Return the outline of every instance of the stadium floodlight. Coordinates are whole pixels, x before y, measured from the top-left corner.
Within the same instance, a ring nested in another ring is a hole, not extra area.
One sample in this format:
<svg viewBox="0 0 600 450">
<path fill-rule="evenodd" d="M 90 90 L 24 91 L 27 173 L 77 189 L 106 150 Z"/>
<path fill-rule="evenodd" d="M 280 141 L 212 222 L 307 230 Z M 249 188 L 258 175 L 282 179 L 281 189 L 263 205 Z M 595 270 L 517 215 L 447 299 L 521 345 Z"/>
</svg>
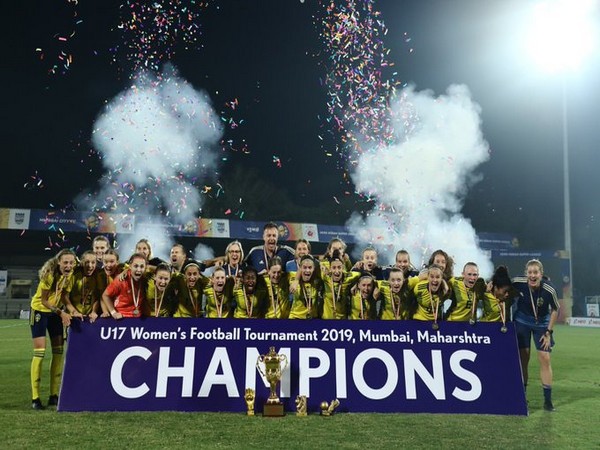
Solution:
<svg viewBox="0 0 600 450">
<path fill-rule="evenodd" d="M 564 205 L 565 249 L 569 262 L 569 280 L 567 297 L 573 299 L 574 288 L 572 262 L 571 221 L 569 166 L 568 112 L 567 98 L 567 73 L 576 70 L 594 50 L 596 37 L 596 27 L 594 21 L 595 9 L 598 5 L 598 0 L 546 0 L 535 5 L 528 29 L 526 40 L 529 56 L 540 69 L 547 72 L 561 74 L 563 79 L 562 99 L 563 151 L 563 177 Z"/>
<path fill-rule="evenodd" d="M 528 31 L 527 44 L 530 56 L 537 66 L 548 72 L 563 72 L 576 69 L 594 49 L 595 33 L 595 27 L 593 22 L 594 10 L 597 5 L 597 0 L 554 0 L 535 4 Z"/>
</svg>

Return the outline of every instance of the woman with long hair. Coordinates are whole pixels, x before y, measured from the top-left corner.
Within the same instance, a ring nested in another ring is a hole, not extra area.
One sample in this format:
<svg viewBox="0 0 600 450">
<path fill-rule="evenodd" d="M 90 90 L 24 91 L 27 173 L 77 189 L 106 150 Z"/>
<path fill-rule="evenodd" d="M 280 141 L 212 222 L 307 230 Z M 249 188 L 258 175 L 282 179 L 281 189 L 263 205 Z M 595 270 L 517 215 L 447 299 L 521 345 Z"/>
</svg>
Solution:
<svg viewBox="0 0 600 450">
<path fill-rule="evenodd" d="M 46 261 L 38 273 L 40 281 L 31 302 L 30 323 L 33 342 L 33 357 L 31 367 L 32 408 L 36 410 L 44 409 L 40 397 L 40 388 L 42 365 L 46 349 L 46 332 L 50 336 L 52 350 L 52 357 L 50 371 L 50 393 L 48 405 L 57 405 L 60 384 L 62 376 L 64 337 L 64 327 L 71 324 L 71 315 L 63 310 L 73 283 L 73 273 L 76 263 L 76 256 L 74 252 L 68 249 L 63 249 L 54 257 Z"/>
</svg>

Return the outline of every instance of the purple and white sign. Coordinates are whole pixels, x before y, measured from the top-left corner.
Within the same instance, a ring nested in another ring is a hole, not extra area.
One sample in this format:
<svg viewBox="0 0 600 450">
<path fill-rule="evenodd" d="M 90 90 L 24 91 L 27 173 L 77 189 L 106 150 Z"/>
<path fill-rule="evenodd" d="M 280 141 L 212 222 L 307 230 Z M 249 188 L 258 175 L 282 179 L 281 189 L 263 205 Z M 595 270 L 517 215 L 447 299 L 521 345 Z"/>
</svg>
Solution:
<svg viewBox="0 0 600 450">
<path fill-rule="evenodd" d="M 527 410 L 514 327 L 509 323 L 507 333 L 501 332 L 499 323 L 481 323 L 475 324 L 443 322 L 435 332 L 429 322 L 407 321 L 368 321 L 189 319 L 148 319 L 100 320 L 93 324 L 79 322 L 70 329 L 59 411 L 153 411 L 160 410 L 245 412 L 244 392 L 246 388 L 256 389 L 256 412 L 260 413 L 269 393 L 268 384 L 256 368 L 257 358 L 272 346 L 289 360 L 280 384 L 280 397 L 288 411 L 295 411 L 294 401 L 297 395 L 308 396 L 308 411 L 317 412 L 322 401 L 340 400 L 339 411 L 360 412 L 406 412 L 502 414 L 527 415 Z"/>
</svg>

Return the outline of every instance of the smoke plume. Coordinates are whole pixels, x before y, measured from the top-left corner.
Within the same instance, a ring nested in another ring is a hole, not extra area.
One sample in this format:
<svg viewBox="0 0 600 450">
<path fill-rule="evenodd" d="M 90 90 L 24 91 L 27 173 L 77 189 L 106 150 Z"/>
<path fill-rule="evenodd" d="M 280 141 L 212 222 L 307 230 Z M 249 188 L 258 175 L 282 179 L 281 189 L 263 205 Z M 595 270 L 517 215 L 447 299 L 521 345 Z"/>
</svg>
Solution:
<svg viewBox="0 0 600 450">
<path fill-rule="evenodd" d="M 198 186 L 213 178 L 217 168 L 216 153 L 213 148 L 218 142 L 222 132 L 218 117 L 213 110 L 207 95 L 194 89 L 188 82 L 178 76 L 174 68 L 170 65 L 159 76 L 148 73 L 135 77 L 135 82 L 110 102 L 95 122 L 92 143 L 100 153 L 106 171 L 99 182 L 99 192 L 82 194 L 77 203 L 93 210 L 118 213 L 128 216 L 135 215 L 136 234 L 119 234 L 118 239 L 123 258 L 134 250 L 137 239 L 146 238 L 153 244 L 155 257 L 167 258 L 172 239 L 168 234 L 168 228 L 194 227 L 196 218 L 201 210 L 202 200 Z"/>
<path fill-rule="evenodd" d="M 374 208 L 364 216 L 356 214 L 347 222 L 361 246 L 372 245 L 380 251 L 380 263 L 394 262 L 395 251 L 404 248 L 410 252 L 413 264 L 418 265 L 427 260 L 432 252 L 441 247 L 455 259 L 457 269 L 470 260 L 479 264 L 481 275 L 489 275 L 494 270 L 489 256 L 479 248 L 475 231 L 469 220 L 461 215 L 461 210 L 468 187 L 478 180 L 474 170 L 489 157 L 488 146 L 483 138 L 480 126 L 480 107 L 472 101 L 468 88 L 463 85 L 451 85 L 445 94 L 437 97 L 430 91 L 417 92 L 413 87 L 406 87 L 392 105 L 395 144 L 376 148 L 360 154 L 352 176 L 358 192 L 374 201 Z"/>
</svg>

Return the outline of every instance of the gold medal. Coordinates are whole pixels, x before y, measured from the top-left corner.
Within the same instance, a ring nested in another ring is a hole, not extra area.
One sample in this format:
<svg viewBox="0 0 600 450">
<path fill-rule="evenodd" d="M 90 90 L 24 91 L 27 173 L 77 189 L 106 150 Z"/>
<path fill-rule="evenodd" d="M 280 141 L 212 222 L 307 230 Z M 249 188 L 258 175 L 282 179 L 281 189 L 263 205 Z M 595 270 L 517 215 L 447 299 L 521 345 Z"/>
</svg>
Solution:
<svg viewBox="0 0 600 450">
<path fill-rule="evenodd" d="M 136 317 L 139 316 L 140 312 L 138 308 L 139 302 L 140 302 L 141 290 L 141 285 L 138 291 L 137 297 L 136 294 L 133 279 L 133 277 L 130 278 L 131 285 L 132 297 L 134 305 L 133 315 Z"/>
<path fill-rule="evenodd" d="M 500 329 L 500 330 L 502 333 L 506 333 L 507 332 L 507 328 L 506 326 L 502 326 Z"/>
</svg>

